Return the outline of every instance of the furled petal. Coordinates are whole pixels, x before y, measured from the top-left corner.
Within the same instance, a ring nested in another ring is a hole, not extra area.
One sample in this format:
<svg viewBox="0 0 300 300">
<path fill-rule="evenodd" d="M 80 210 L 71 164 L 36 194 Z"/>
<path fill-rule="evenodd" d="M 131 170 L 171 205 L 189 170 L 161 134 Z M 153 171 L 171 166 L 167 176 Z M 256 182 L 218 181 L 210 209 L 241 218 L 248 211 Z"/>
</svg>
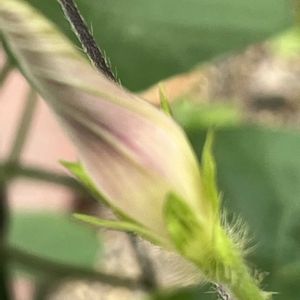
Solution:
<svg viewBox="0 0 300 300">
<path fill-rule="evenodd" d="M 56 30 L 55 26 L 46 20 L 24 2 L 16 0 L 0 0 L 0 28 L 10 49 L 16 58 L 23 72 L 58 115 L 69 133 L 79 152 L 80 157 L 95 183 L 109 201 L 133 218 L 160 235 L 167 236 L 162 212 L 166 194 L 171 191 L 187 201 L 189 206 L 199 212 L 200 218 L 205 218 L 206 208 L 201 193 L 200 176 L 196 159 L 184 134 L 171 118 L 106 78 L 104 75 L 98 73 L 72 44 Z"/>
</svg>

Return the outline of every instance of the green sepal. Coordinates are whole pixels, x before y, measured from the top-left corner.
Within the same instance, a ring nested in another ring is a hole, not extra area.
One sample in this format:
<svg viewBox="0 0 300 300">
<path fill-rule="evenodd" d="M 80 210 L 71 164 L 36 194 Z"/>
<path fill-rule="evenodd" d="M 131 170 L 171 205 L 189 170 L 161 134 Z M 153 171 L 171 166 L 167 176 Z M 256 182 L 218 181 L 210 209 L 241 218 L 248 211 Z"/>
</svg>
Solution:
<svg viewBox="0 0 300 300">
<path fill-rule="evenodd" d="M 85 222 L 90 224 L 100 226 L 100 227 L 112 230 L 127 232 L 136 234 L 149 241 L 157 245 L 162 245 L 162 240 L 157 236 L 143 226 L 136 223 L 134 223 L 127 221 L 107 220 L 92 216 L 81 214 L 73 214 L 73 216 L 77 219 Z"/>
<path fill-rule="evenodd" d="M 181 255 L 193 262 L 206 274 L 216 274 L 215 251 L 216 242 L 220 237 L 219 232 L 214 227 L 212 228 L 198 217 L 192 208 L 184 200 L 174 193 L 170 193 L 167 197 L 164 209 L 164 214 L 167 230 L 174 245 Z"/>
<path fill-rule="evenodd" d="M 202 154 L 201 162 L 202 168 L 201 167 L 202 175 L 202 183 L 204 196 L 209 203 L 212 208 L 212 212 L 218 219 L 220 208 L 220 196 L 218 191 L 217 182 L 217 171 L 216 164 L 213 153 L 213 149 L 214 135 L 213 131 L 209 131 L 206 138 Z"/>
<path fill-rule="evenodd" d="M 122 211 L 111 204 L 109 200 L 102 194 L 96 186 L 93 181 L 88 174 L 83 165 L 79 162 L 74 162 L 60 161 L 60 162 L 69 172 L 75 176 L 75 177 L 84 187 L 95 199 L 103 203 L 107 206 L 111 208 L 115 215 L 122 220 L 137 224 L 137 222 L 129 217 L 127 214 Z"/>
<path fill-rule="evenodd" d="M 173 115 L 173 113 L 168 99 L 162 86 L 159 87 L 160 104 L 161 109 L 168 115 L 172 117 Z"/>
<path fill-rule="evenodd" d="M 74 162 L 60 161 L 60 162 L 71 174 L 75 176 L 78 181 L 88 190 L 88 192 L 98 200 L 105 203 L 105 204 L 109 205 L 109 202 L 105 199 L 96 187 L 92 180 L 87 173 L 83 166 L 80 162 Z"/>
<path fill-rule="evenodd" d="M 186 201 L 182 200 L 179 196 L 174 193 L 169 193 L 166 198 L 164 209 L 164 216 L 168 232 L 175 246 L 184 256 L 189 257 L 191 253 L 190 253 L 194 247 L 194 243 L 198 241 L 204 229 L 202 225 L 196 215 L 191 208 L 187 205 Z"/>
</svg>

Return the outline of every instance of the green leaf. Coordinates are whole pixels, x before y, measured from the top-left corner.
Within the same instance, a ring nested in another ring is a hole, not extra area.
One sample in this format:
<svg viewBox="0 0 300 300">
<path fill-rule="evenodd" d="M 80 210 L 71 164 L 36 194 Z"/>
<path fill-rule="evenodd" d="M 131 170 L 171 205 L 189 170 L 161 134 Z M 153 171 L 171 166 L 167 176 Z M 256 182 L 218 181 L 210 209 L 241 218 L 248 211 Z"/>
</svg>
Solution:
<svg viewBox="0 0 300 300">
<path fill-rule="evenodd" d="M 240 49 L 250 44 L 264 39 L 288 27 L 292 20 L 292 7 L 289 0 L 256 0 L 250 1 L 232 0 L 228 1 L 220 0 L 184 0 L 186 1 L 162 0 L 102 0 L 96 1 L 76 0 L 83 15 L 91 26 L 96 39 L 105 51 L 120 79 L 124 85 L 133 90 L 140 90 L 169 76 L 189 70 L 197 64 L 229 51 Z M 53 20 L 65 33 L 75 41 L 75 37 L 62 14 L 57 1 L 49 0 L 27 0 Z"/>
<path fill-rule="evenodd" d="M 231 105 L 218 103 L 213 104 L 201 103 L 194 103 L 189 99 L 182 101 L 177 101 L 172 105 L 172 109 L 175 119 L 185 128 L 198 130 L 201 128 L 207 129 L 205 128 L 212 127 L 217 128 L 227 126 L 233 126 L 237 125 L 241 123 L 241 118 L 240 113 L 237 108 Z"/>
<path fill-rule="evenodd" d="M 270 47 L 276 55 L 280 56 L 284 59 L 294 58 L 299 56 L 300 50 L 300 29 L 299 25 L 292 28 L 280 35 L 275 37 L 270 43 Z"/>
<path fill-rule="evenodd" d="M 202 166 L 201 170 L 202 172 L 202 179 L 203 191 L 206 198 L 211 204 L 213 213 L 216 217 L 218 221 L 219 218 L 220 202 L 220 197 L 218 192 L 217 181 L 216 174 L 217 176 L 215 159 L 213 155 L 212 149 L 213 145 L 214 134 L 212 131 L 208 131 L 202 153 L 202 160 L 201 158 Z"/>
<path fill-rule="evenodd" d="M 153 233 L 142 226 L 135 223 L 128 222 L 124 221 L 120 221 L 101 219 L 100 218 L 87 215 L 79 214 L 74 214 L 74 217 L 77 219 L 90 224 L 99 226 L 103 228 L 120 231 L 128 232 L 137 234 L 153 243 L 158 245 L 162 244 L 159 237 L 153 234 Z"/>
<path fill-rule="evenodd" d="M 256 245 L 247 258 L 259 271 L 268 273 L 262 283 L 266 290 L 277 292 L 276 300 L 298 300 L 300 292 L 300 223 L 299 219 L 300 211 L 300 158 L 299 154 L 300 148 L 300 133 L 296 131 L 278 130 L 250 127 L 220 129 L 216 135 L 215 153 L 218 169 L 219 188 L 224 194 L 224 206 L 228 212 L 229 216 L 241 216 L 249 228 L 252 240 L 251 245 Z M 188 133 L 196 151 L 201 157 L 205 136 L 203 131 L 192 128 Z"/>
<path fill-rule="evenodd" d="M 95 263 L 101 248 L 96 232 L 78 223 L 66 216 L 47 213 L 19 213 L 12 215 L 9 234 L 9 246 L 23 251 L 30 254 L 55 262 L 74 266 L 85 267 L 92 267 Z"/>
</svg>

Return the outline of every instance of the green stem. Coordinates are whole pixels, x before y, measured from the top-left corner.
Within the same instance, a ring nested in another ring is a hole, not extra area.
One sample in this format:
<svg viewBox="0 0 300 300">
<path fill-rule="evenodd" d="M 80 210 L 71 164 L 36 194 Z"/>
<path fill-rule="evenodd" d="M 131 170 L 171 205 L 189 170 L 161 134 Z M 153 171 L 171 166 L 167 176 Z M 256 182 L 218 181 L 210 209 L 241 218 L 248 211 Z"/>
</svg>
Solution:
<svg viewBox="0 0 300 300">
<path fill-rule="evenodd" d="M 32 119 L 35 109 L 37 102 L 37 96 L 34 90 L 31 89 L 28 94 L 26 102 L 22 116 L 17 129 L 15 139 L 10 153 L 9 160 L 15 162 L 19 160 L 21 152 L 22 152 L 30 127 Z"/>
<path fill-rule="evenodd" d="M 214 236 L 214 240 L 207 243 L 207 247 L 204 253 L 202 248 L 199 252 L 199 245 L 203 246 L 203 243 L 196 243 L 196 248 L 189 253 L 189 257 L 201 270 L 207 278 L 209 280 L 216 283 L 222 287 L 225 287 L 224 291 L 228 291 L 230 294 L 229 296 L 236 300 L 267 300 L 269 295 L 268 293 L 264 292 L 259 288 L 258 283 L 251 275 L 250 271 L 246 265 L 241 253 L 241 251 L 233 242 L 230 237 L 220 225 L 215 231 Z"/>
<path fill-rule="evenodd" d="M 77 181 L 73 178 L 67 175 L 42 169 L 37 167 L 22 165 L 17 162 L 7 162 L 0 165 L 0 169 L 2 169 L 6 180 L 8 181 L 12 179 L 21 177 L 26 178 L 43 181 L 52 183 L 66 186 L 79 191 L 84 191 L 83 186 Z"/>
<path fill-rule="evenodd" d="M 4 65 L 0 73 L 0 87 L 2 87 L 5 81 L 10 73 L 12 69 L 12 66 L 9 60 L 7 60 Z"/>
<path fill-rule="evenodd" d="M 9 246 L 6 250 L 6 254 L 8 259 L 10 263 L 16 263 L 17 265 L 26 266 L 26 270 L 27 269 L 34 271 L 41 271 L 45 273 L 49 276 L 55 275 L 56 280 L 58 278 L 62 279 L 65 278 L 77 278 L 81 279 L 94 280 L 113 286 L 125 287 L 131 289 L 138 289 L 143 288 L 140 281 L 126 277 L 121 277 L 114 275 L 92 270 L 88 268 L 64 264 L 52 261 L 48 259 L 37 256 Z"/>
<path fill-rule="evenodd" d="M 1 167 L 0 182 L 0 215 L 1 224 L 0 239 L 0 284 L 1 296 L 0 298 L 5 300 L 10 298 L 8 284 L 9 281 L 8 276 L 7 254 L 4 249 L 5 249 L 7 242 L 6 233 L 9 223 L 9 209 L 5 192 L 6 185 L 8 181 L 7 178 L 6 169 Z M 31 90 L 27 98 L 25 108 L 20 121 L 19 126 L 17 130 L 15 140 L 12 147 L 9 158 L 9 161 L 14 162 L 18 161 L 26 139 L 30 126 L 32 117 L 36 103 L 36 98 L 35 93 Z M 2 84 L 4 80 L 7 76 L 10 70 L 10 65 L 8 61 L 4 67 L 4 68 L 0 77 L 0 84 Z"/>
<path fill-rule="evenodd" d="M 138 237 L 130 233 L 128 237 L 129 237 L 129 241 L 135 253 L 136 259 L 140 267 L 142 275 L 143 285 L 150 291 L 154 291 L 158 287 L 156 275 L 152 260 L 149 256 L 146 248 L 143 244 L 139 243 Z"/>
<path fill-rule="evenodd" d="M 261 291 L 257 284 L 257 282 L 250 276 L 248 268 L 240 261 L 240 265 L 232 266 L 231 271 L 233 276 L 229 281 L 228 278 L 224 278 L 223 281 L 228 288 L 232 293 L 234 295 L 234 299 L 243 300 L 266 300 L 266 296 L 263 291 Z"/>
<path fill-rule="evenodd" d="M 6 241 L 7 225 L 7 221 L 8 211 L 6 195 L 5 187 L 5 183 L 0 179 L 0 299 L 6 300 L 10 299 L 9 285 L 8 280 L 8 273 L 7 258 L 4 250 Z"/>
<path fill-rule="evenodd" d="M 252 277 L 248 268 L 245 263 L 240 251 L 223 229 L 221 229 L 219 233 L 219 240 L 216 246 L 216 250 L 215 254 L 216 260 L 216 266 L 217 266 L 214 280 L 223 284 L 228 287 L 228 288 L 233 295 L 234 299 L 241 300 L 266 300 L 266 293 L 261 290 L 258 285 L 257 281 Z"/>
</svg>

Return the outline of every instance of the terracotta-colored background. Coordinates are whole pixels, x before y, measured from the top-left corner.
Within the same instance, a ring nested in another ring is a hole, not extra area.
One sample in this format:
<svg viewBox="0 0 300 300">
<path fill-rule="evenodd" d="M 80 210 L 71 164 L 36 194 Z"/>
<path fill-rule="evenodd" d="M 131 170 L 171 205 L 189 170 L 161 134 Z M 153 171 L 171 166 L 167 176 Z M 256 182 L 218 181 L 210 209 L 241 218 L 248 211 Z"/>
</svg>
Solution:
<svg viewBox="0 0 300 300">
<path fill-rule="evenodd" d="M 42 99 L 39 99 L 34 115 L 31 126 L 21 158 L 22 162 L 29 165 L 55 171 L 66 172 L 59 164 L 59 159 L 71 160 L 75 160 L 76 156 L 71 144 L 60 128 L 52 114 Z M 21 210 L 39 211 L 43 210 L 58 211 L 65 211 L 70 208 L 72 201 L 72 192 L 67 188 L 57 185 L 23 179 L 16 179 L 8 187 L 8 200 L 11 211 L 14 212 Z M 0 161 L 5 160 L 9 154 L 16 132 L 26 99 L 26 95 L 30 89 L 23 77 L 16 71 L 12 71 L 9 75 L 0 91 Z M 31 282 L 23 278 L 18 278 L 14 284 L 15 299 L 22 300 L 31 300 L 34 287 Z M 4 57 L 0 56 L 0 65 L 3 66 Z"/>
<path fill-rule="evenodd" d="M 67 138 L 62 131 L 46 105 L 40 98 L 39 98 L 30 130 L 22 155 L 22 161 L 27 164 L 40 167 L 51 170 L 65 172 L 59 164 L 59 159 L 72 160 L 76 159 L 75 153 Z M 9 153 L 16 131 L 19 120 L 21 116 L 25 101 L 29 88 L 25 80 L 17 71 L 12 71 L 0 91 L 0 160 L 5 159 Z M 66 188 L 59 186 L 40 182 L 36 182 L 22 179 L 18 179 L 12 183 L 9 189 L 9 203 L 12 209 L 45 209 L 58 210 L 67 208 L 70 204 L 71 192 Z"/>
</svg>

